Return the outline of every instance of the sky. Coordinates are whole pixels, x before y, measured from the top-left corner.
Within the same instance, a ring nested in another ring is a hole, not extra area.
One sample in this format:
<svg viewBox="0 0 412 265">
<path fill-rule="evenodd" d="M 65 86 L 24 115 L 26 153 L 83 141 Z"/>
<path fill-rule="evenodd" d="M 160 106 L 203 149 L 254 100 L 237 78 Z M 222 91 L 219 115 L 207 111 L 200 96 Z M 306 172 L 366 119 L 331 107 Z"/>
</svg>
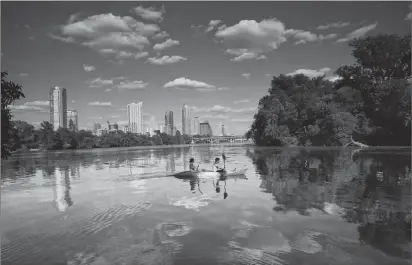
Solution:
<svg viewBox="0 0 412 265">
<path fill-rule="evenodd" d="M 174 124 L 181 131 L 181 111 L 183 104 L 190 105 L 194 116 L 211 123 L 213 131 L 218 132 L 219 123 L 224 124 L 229 133 L 243 135 L 250 126 L 260 98 L 267 94 L 272 77 L 280 74 L 303 73 L 311 77 L 325 74 L 328 79 L 335 80 L 334 71 L 342 65 L 355 63 L 348 42 L 352 38 L 383 33 L 392 34 L 408 34 L 411 30 L 411 15 L 410 2 L 182 2 L 2 2 L 1 3 L 1 69 L 9 74 L 7 78 L 21 85 L 26 97 L 16 102 L 12 109 L 14 119 L 24 120 L 36 126 L 48 118 L 48 93 L 51 86 L 59 86 L 67 89 L 68 109 L 78 110 L 80 128 L 91 128 L 93 122 L 99 122 L 105 127 L 106 121 L 117 122 L 121 126 L 127 124 L 126 107 L 127 103 L 142 102 L 145 123 L 153 116 L 158 124 L 163 123 L 165 112 L 170 110 L 174 112 Z"/>
</svg>

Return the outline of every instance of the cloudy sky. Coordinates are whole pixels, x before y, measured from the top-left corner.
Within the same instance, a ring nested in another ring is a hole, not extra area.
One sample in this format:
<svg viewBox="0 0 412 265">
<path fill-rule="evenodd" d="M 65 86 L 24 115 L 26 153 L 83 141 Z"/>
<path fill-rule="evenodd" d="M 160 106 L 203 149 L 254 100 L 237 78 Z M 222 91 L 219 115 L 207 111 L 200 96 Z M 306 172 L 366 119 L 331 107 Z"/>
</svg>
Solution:
<svg viewBox="0 0 412 265">
<path fill-rule="evenodd" d="M 8 2 L 2 2 L 2 60 L 2 71 L 8 71 L 10 79 L 22 85 L 26 98 L 17 102 L 13 109 L 15 119 L 21 119 L 35 124 L 48 119 L 48 92 L 50 87 L 55 85 L 67 88 L 68 108 L 78 110 L 80 127 L 88 128 L 94 120 L 105 124 L 107 120 L 124 124 L 127 118 L 125 108 L 128 103 L 142 101 L 146 120 L 153 116 L 159 123 L 164 121 L 164 112 L 172 109 L 177 127 L 181 127 L 181 106 L 187 103 L 201 120 L 209 120 L 215 129 L 222 121 L 230 133 L 243 134 L 249 126 L 259 99 L 266 94 L 273 74 L 304 73 L 311 76 L 326 74 L 327 78 L 333 78 L 333 71 L 342 65 L 352 63 L 351 50 L 347 43 L 351 38 L 382 33 L 408 34 L 411 30 L 409 2 L 209 2 Z"/>
</svg>

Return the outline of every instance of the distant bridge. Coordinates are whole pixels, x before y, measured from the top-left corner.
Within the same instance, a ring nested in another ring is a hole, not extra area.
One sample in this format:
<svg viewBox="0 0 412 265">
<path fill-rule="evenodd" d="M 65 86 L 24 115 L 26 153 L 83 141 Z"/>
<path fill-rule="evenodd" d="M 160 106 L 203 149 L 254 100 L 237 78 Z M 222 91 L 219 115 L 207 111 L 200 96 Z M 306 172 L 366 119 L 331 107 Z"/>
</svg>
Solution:
<svg viewBox="0 0 412 265">
<path fill-rule="evenodd" d="M 213 143 L 228 142 L 232 143 L 239 142 L 244 142 L 248 140 L 243 136 L 212 136 L 210 137 L 206 137 L 192 138 L 192 144 L 201 143 Z"/>
</svg>

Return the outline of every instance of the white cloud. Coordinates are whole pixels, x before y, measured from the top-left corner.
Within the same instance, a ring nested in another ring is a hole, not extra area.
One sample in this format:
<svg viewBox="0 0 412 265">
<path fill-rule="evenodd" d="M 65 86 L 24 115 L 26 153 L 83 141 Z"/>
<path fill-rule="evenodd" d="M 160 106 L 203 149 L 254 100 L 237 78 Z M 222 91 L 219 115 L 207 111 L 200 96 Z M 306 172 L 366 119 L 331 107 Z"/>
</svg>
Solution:
<svg viewBox="0 0 412 265">
<path fill-rule="evenodd" d="M 123 116 L 116 115 L 112 115 L 108 117 L 114 119 L 119 118 Z"/>
<path fill-rule="evenodd" d="M 249 73 L 243 73 L 242 76 L 247 79 L 250 79 L 251 74 Z"/>
<path fill-rule="evenodd" d="M 138 80 L 134 81 L 124 81 L 119 83 L 121 84 L 116 85 L 117 88 L 121 90 L 138 90 L 146 88 L 146 86 L 149 84 L 142 81 Z"/>
<path fill-rule="evenodd" d="M 377 27 L 378 23 L 376 22 L 373 24 L 371 24 L 360 28 L 348 34 L 346 34 L 348 35 L 344 38 L 339 39 L 335 42 L 340 43 L 350 41 L 351 39 L 358 38 L 365 36 L 367 33 L 373 30 Z"/>
<path fill-rule="evenodd" d="M 70 15 L 69 20 L 68 18 L 68 23 L 70 24 L 78 20 L 79 16 L 80 16 L 80 12 Z"/>
<path fill-rule="evenodd" d="M 95 101 L 97 102 L 89 102 L 88 105 L 91 106 L 109 107 L 113 107 L 112 103 L 110 102 L 99 102 Z"/>
<path fill-rule="evenodd" d="M 147 62 L 151 63 L 149 64 L 160 65 L 164 65 L 178 63 L 176 62 L 187 60 L 187 58 L 180 56 L 172 55 L 174 56 L 169 56 L 165 55 L 165 56 L 158 58 L 154 57 L 148 58 Z"/>
<path fill-rule="evenodd" d="M 209 23 L 209 24 L 206 30 L 205 31 L 206 33 L 211 31 L 215 29 L 222 21 L 220 20 L 211 20 Z"/>
<path fill-rule="evenodd" d="M 75 20 L 71 19 L 64 25 L 60 27 L 60 37 L 53 34 L 48 35 L 52 38 L 67 42 L 77 43 L 95 49 L 105 55 L 114 55 L 119 54 L 120 51 L 131 52 L 134 50 L 142 51 L 146 47 L 150 45 L 150 42 L 148 38 L 158 33 L 160 30 L 159 26 L 155 24 L 146 24 L 137 20 L 130 16 L 117 16 L 110 13 L 102 14 L 90 16 L 81 20 Z"/>
<path fill-rule="evenodd" d="M 227 46 L 233 51 L 237 51 L 238 55 L 246 53 L 254 53 L 256 58 L 260 54 L 277 49 L 280 44 L 286 41 L 284 34 L 285 28 L 283 23 L 276 19 L 266 19 L 259 22 L 252 20 L 243 20 L 232 26 L 223 26 L 219 28 L 215 35 L 215 37 Z"/>
<path fill-rule="evenodd" d="M 323 25 L 318 26 L 317 29 L 320 30 L 325 30 L 331 28 L 341 28 L 349 26 L 352 23 L 348 22 L 344 22 L 340 21 L 338 22 L 330 23 Z"/>
<path fill-rule="evenodd" d="M 108 88 L 104 91 L 107 92 L 112 92 L 114 90 L 112 88 Z"/>
<path fill-rule="evenodd" d="M 121 60 L 134 57 L 136 55 L 132 52 L 124 51 L 118 51 L 115 56 L 115 58 Z"/>
<path fill-rule="evenodd" d="M 180 41 L 169 39 L 168 39 L 162 43 L 158 43 L 153 46 L 153 50 L 154 50 L 158 51 L 163 50 L 167 48 L 169 48 L 173 46 L 181 44 L 178 42 Z"/>
<path fill-rule="evenodd" d="M 68 43 L 73 43 L 75 42 L 74 38 L 69 36 L 70 37 L 65 37 L 57 36 L 51 33 L 47 35 L 49 36 L 49 37 L 56 40 L 62 41 Z"/>
<path fill-rule="evenodd" d="M 156 39 L 161 39 L 169 37 L 169 34 L 165 31 L 161 31 L 163 32 L 160 32 L 152 36 L 152 39 L 158 40 Z"/>
<path fill-rule="evenodd" d="M 251 101 L 248 99 L 244 99 L 240 100 L 237 100 L 232 103 L 236 104 L 244 103 L 248 103 Z"/>
<path fill-rule="evenodd" d="M 91 66 L 90 64 L 90 66 L 83 64 L 83 68 L 85 72 L 91 72 L 95 70 L 96 69 L 95 66 Z"/>
<path fill-rule="evenodd" d="M 38 106 L 30 105 L 11 105 L 8 107 L 12 110 L 16 111 L 20 111 L 25 112 L 25 111 L 36 112 L 46 112 L 50 111 L 46 108 L 43 108 Z"/>
<path fill-rule="evenodd" d="M 49 106 L 50 102 L 49 104 L 49 101 L 34 101 L 30 102 L 27 102 L 22 105 L 31 106 Z"/>
<path fill-rule="evenodd" d="M 291 73 L 287 74 L 289 76 L 298 74 L 302 74 L 308 77 L 312 78 L 322 76 L 326 74 L 326 73 L 331 71 L 331 69 L 329 68 L 322 68 L 318 70 L 306 69 L 299 69 Z"/>
<path fill-rule="evenodd" d="M 129 33 L 115 32 L 113 33 L 107 34 L 82 43 L 83 45 L 91 47 L 100 50 L 105 48 L 109 48 L 130 49 L 130 48 L 135 49 L 142 50 L 150 44 L 150 43 L 146 36 L 144 36 L 138 33 L 133 32 Z"/>
<path fill-rule="evenodd" d="M 76 101 L 75 100 L 71 100 L 71 103 L 76 103 Z"/>
<path fill-rule="evenodd" d="M 164 85 L 164 88 L 168 88 L 187 89 L 196 89 L 194 90 L 201 89 L 215 89 L 215 86 L 210 85 L 204 82 L 200 81 L 191 80 L 183 77 L 181 77 L 171 81 L 170 81 Z"/>
<path fill-rule="evenodd" d="M 138 6 L 133 8 L 132 9 L 131 11 L 142 18 L 147 20 L 159 22 L 163 21 L 164 17 L 163 16 L 166 11 L 162 5 L 162 9 L 158 10 L 154 7 L 150 7 L 146 8 L 142 6 Z"/>
<path fill-rule="evenodd" d="M 30 74 L 24 73 L 20 73 L 20 76 L 25 77 L 26 77 Z"/>
<path fill-rule="evenodd" d="M 89 87 L 100 87 L 108 85 L 113 85 L 113 80 L 111 79 L 102 79 L 99 77 L 93 80 L 87 81 L 87 82 L 89 85 Z"/>
<path fill-rule="evenodd" d="M 137 60 L 148 56 L 150 54 L 147 52 L 139 52 L 134 55 L 134 59 L 135 59 Z"/>
<path fill-rule="evenodd" d="M 180 90 L 192 90 L 200 92 L 225 91 L 231 89 L 227 87 L 217 87 L 206 83 L 201 81 L 191 80 L 184 77 L 180 77 L 172 81 L 170 81 L 164 85 L 164 88 L 174 88 Z"/>
<path fill-rule="evenodd" d="M 325 77 L 325 80 L 327 80 L 331 82 L 335 82 L 341 79 L 341 77 L 340 76 L 332 75 L 334 76 Z"/>
<path fill-rule="evenodd" d="M 255 59 L 257 60 L 261 60 L 266 59 L 268 58 L 264 55 L 259 55 L 259 54 L 255 52 L 251 52 L 246 49 L 228 49 L 224 52 L 231 55 L 235 55 L 236 57 L 230 59 L 231 61 L 238 62 L 245 60 Z"/>
<path fill-rule="evenodd" d="M 289 29 L 285 31 L 285 36 L 290 37 L 292 37 L 297 40 L 294 44 L 296 45 L 301 44 L 318 41 L 332 39 L 337 37 L 337 34 L 330 34 L 326 35 L 320 34 L 318 35 L 308 31 L 292 29 Z"/>
</svg>

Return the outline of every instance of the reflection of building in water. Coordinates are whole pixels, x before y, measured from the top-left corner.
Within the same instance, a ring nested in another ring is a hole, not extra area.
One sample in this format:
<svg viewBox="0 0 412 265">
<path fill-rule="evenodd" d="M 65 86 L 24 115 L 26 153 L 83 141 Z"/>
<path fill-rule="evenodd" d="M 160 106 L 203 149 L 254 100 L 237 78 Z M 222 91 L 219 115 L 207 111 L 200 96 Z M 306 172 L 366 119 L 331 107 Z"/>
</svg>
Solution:
<svg viewBox="0 0 412 265">
<path fill-rule="evenodd" d="M 69 166 L 70 172 L 70 176 L 71 178 L 75 178 L 79 179 L 80 177 L 80 165 L 78 164 L 73 164 Z"/>
<path fill-rule="evenodd" d="M 166 158 L 166 172 L 170 173 L 175 172 L 175 161 L 174 156 L 173 154 L 169 154 Z"/>
<path fill-rule="evenodd" d="M 55 182 L 53 186 L 54 190 L 54 201 L 55 205 L 59 211 L 64 211 L 73 204 L 70 195 L 71 183 L 71 179 L 68 170 L 65 170 L 58 168 L 55 169 L 54 178 Z"/>
<path fill-rule="evenodd" d="M 184 148 L 182 148 L 180 149 L 181 155 L 181 157 L 183 161 L 183 170 L 185 171 L 189 170 L 189 161 L 187 161 L 191 158 L 189 158 L 186 156 L 185 156 L 184 152 Z"/>
</svg>

